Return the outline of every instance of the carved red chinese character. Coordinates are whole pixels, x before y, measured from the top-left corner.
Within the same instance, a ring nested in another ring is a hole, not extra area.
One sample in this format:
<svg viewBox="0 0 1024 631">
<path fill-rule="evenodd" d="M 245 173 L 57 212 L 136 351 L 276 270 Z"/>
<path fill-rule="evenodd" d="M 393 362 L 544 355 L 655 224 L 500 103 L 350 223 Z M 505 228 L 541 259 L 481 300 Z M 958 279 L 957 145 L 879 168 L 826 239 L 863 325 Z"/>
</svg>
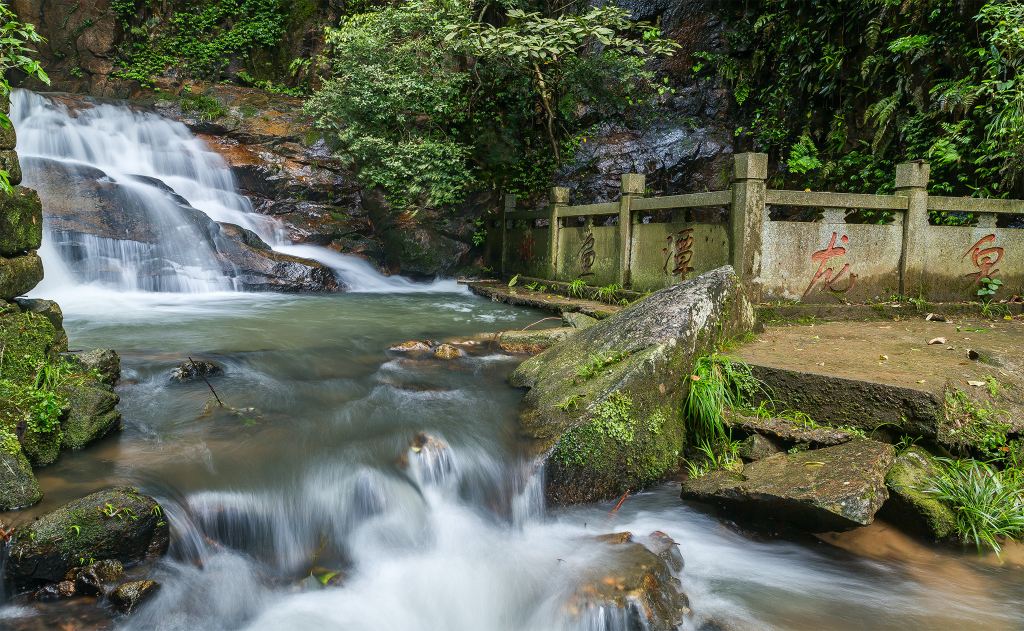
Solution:
<svg viewBox="0 0 1024 631">
<path fill-rule="evenodd" d="M 857 275 L 850 272 L 851 266 L 847 263 L 836 273 L 834 267 L 828 267 L 829 262 L 833 259 L 846 254 L 846 247 L 836 246 L 838 234 L 833 232 L 828 245 L 825 249 L 814 252 L 811 257 L 812 262 L 818 263 L 818 268 L 815 274 L 803 295 L 806 296 L 821 280 L 821 287 L 826 290 L 843 293 L 847 292 L 855 286 Z M 835 285 L 844 275 L 848 276 L 847 286 L 840 288 Z M 848 243 L 850 238 L 844 234 L 840 240 L 844 245 Z"/>
<path fill-rule="evenodd" d="M 694 243 L 692 228 L 687 228 L 667 237 L 666 240 L 669 245 L 661 250 L 665 255 L 663 271 L 669 275 L 669 263 L 673 263 L 671 275 L 680 276 L 681 280 L 685 280 L 688 273 L 694 269 L 690 264 L 693 254 L 692 247 Z"/>
<path fill-rule="evenodd" d="M 965 275 L 979 282 L 984 277 L 992 278 L 999 270 L 994 267 L 1002 260 L 1004 253 L 1004 248 L 996 246 L 988 247 L 982 247 L 995 241 L 997 235 L 993 234 L 989 234 L 979 240 L 962 256 L 962 260 L 970 256 L 972 263 L 979 271 Z"/>
</svg>

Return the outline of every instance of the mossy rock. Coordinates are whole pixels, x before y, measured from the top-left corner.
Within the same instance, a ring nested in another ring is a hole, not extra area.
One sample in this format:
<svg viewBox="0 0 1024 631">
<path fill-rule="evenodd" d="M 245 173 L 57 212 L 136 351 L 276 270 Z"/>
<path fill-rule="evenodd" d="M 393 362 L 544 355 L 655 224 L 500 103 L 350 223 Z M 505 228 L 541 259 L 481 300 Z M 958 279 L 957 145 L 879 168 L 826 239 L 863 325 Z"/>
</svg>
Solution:
<svg viewBox="0 0 1024 631">
<path fill-rule="evenodd" d="M 88 444 L 105 436 L 111 432 L 121 428 L 122 416 L 116 408 L 120 398 L 109 386 L 95 379 L 86 379 L 79 382 L 73 381 L 65 385 L 63 391 L 68 401 L 68 414 L 63 423 L 62 447 L 72 450 L 80 450 Z"/>
<path fill-rule="evenodd" d="M 60 336 L 49 318 L 41 314 L 11 310 L 5 313 L 0 313 L 0 348 L 4 348 L 4 355 L 0 377 L 18 384 L 29 384 L 34 382 L 41 365 L 55 360 L 59 351 Z"/>
<path fill-rule="evenodd" d="M 30 464 L 13 435 L 1 430 L 6 435 L 0 442 L 0 511 L 9 511 L 27 507 L 38 503 L 42 498 L 43 494 L 34 475 Z"/>
<path fill-rule="evenodd" d="M 936 540 L 948 540 L 956 535 L 956 524 L 954 511 L 933 496 L 925 491 L 931 480 L 939 471 L 935 458 L 922 448 L 914 446 L 900 454 L 896 459 L 886 478 L 886 483 L 890 491 L 890 499 L 885 506 L 886 514 L 889 519 L 910 530 L 924 534 Z"/>
<path fill-rule="evenodd" d="M 35 191 L 17 186 L 13 195 L 0 195 L 0 256 L 13 257 L 41 247 L 43 225 L 42 206 L 39 196 Z"/>
<path fill-rule="evenodd" d="M 0 125 L 0 150 L 12 150 L 16 148 L 17 140 L 17 136 L 16 131 L 13 125 L 6 127 Z"/>
<path fill-rule="evenodd" d="M 0 300 L 12 300 L 17 297 L 25 294 L 35 287 L 43 278 L 43 270 L 42 261 L 36 253 L 32 252 L 25 255 L 12 258 L 6 258 L 0 257 Z"/>
<path fill-rule="evenodd" d="M 32 465 L 36 467 L 49 465 L 56 461 L 59 455 L 61 442 L 61 434 L 59 422 L 59 413 L 51 418 L 51 425 L 45 428 L 35 421 L 31 422 L 40 392 L 30 383 L 16 383 L 6 379 L 0 379 L 0 430 L 10 435 L 20 437 L 21 449 Z"/>
<path fill-rule="evenodd" d="M 536 440 L 538 449 L 546 453 L 546 495 L 553 504 L 585 502 L 615 497 L 658 481 L 676 468 L 686 435 L 682 409 L 689 387 L 689 376 L 696 358 L 713 350 L 718 341 L 748 332 L 754 324 L 753 310 L 743 288 L 730 267 L 724 267 L 682 284 L 661 290 L 613 316 L 578 332 L 522 364 L 509 379 L 514 386 L 528 388 L 520 424 L 525 434 Z"/>
<path fill-rule="evenodd" d="M 529 330 L 513 330 L 501 332 L 497 337 L 498 345 L 503 352 L 514 354 L 537 354 L 572 335 L 577 330 L 569 327 L 560 327 L 556 328 Z"/>
<path fill-rule="evenodd" d="M 139 562 L 147 557 L 165 553 L 169 542 L 168 526 L 161 507 L 154 499 L 128 487 L 119 487 L 95 493 L 74 501 L 17 529 L 12 541 L 6 570 L 8 579 L 19 588 L 63 580 L 69 570 L 90 562 L 111 559 L 127 564 Z"/>
<path fill-rule="evenodd" d="M 6 150 L 0 150 L 0 169 L 6 170 L 8 174 L 8 180 L 11 185 L 17 185 L 21 183 L 22 179 L 22 172 L 17 153 L 11 148 Z"/>
</svg>

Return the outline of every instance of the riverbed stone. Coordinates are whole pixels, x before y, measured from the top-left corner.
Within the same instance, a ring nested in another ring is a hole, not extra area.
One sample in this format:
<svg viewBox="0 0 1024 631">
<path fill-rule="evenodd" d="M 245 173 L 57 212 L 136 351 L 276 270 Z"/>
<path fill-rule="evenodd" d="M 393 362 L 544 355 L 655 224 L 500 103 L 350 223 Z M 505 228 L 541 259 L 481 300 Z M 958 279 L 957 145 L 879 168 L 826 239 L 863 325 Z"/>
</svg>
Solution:
<svg viewBox="0 0 1024 631">
<path fill-rule="evenodd" d="M 449 360 L 456 359 L 463 356 L 464 352 L 455 346 L 447 343 L 438 345 L 433 351 L 433 356 L 438 359 Z"/>
<path fill-rule="evenodd" d="M 41 500 L 43 495 L 32 469 L 17 440 L 12 434 L 0 442 L 0 511 L 9 511 L 27 507 L 36 504 Z"/>
<path fill-rule="evenodd" d="M 13 257 L 41 247 L 43 223 L 42 208 L 39 196 L 35 191 L 17 186 L 13 195 L 0 195 L 0 256 Z"/>
<path fill-rule="evenodd" d="M 890 445 L 867 439 L 857 439 L 836 446 L 793 454 L 777 454 L 745 466 L 742 473 L 716 471 L 702 477 L 685 481 L 682 488 L 682 498 L 716 503 L 731 514 L 776 526 L 790 527 L 813 532 L 845 530 L 870 524 L 888 496 L 885 478 L 895 458 L 895 449 Z"/>
<path fill-rule="evenodd" d="M 35 287 L 43 279 L 43 266 L 40 258 L 34 251 L 24 255 L 11 258 L 0 257 L 0 299 L 8 301 L 25 294 Z"/>
<path fill-rule="evenodd" d="M 573 334 L 577 330 L 570 327 L 555 328 L 532 330 L 513 330 L 501 332 L 497 338 L 499 348 L 506 353 L 515 354 L 525 354 L 536 355 Z"/>
<path fill-rule="evenodd" d="M 652 533 L 651 537 L 659 547 L 660 555 L 636 541 L 629 532 L 604 536 L 599 539 L 608 545 L 609 555 L 598 565 L 583 570 L 579 587 L 570 599 L 568 609 L 577 616 L 594 623 L 600 618 L 599 612 L 618 611 L 627 625 L 623 628 L 650 631 L 673 631 L 679 627 L 688 611 L 689 602 L 673 572 L 674 568 L 682 569 L 682 565 L 669 550 L 678 552 L 674 541 L 667 545 L 658 533 Z"/>
<path fill-rule="evenodd" d="M 86 378 L 65 384 L 62 390 L 68 401 L 68 413 L 62 425 L 62 446 L 67 449 L 78 450 L 116 430 L 121 429 L 122 417 L 117 408 L 120 399 L 110 386 L 96 379 Z"/>
<path fill-rule="evenodd" d="M 890 492 L 890 497 L 885 507 L 886 516 L 893 521 L 910 530 L 922 533 L 936 540 L 946 540 L 952 538 L 956 531 L 956 520 L 954 511 L 926 491 L 931 481 L 939 472 L 939 466 L 934 457 L 922 448 L 914 446 L 901 453 L 896 459 L 893 466 L 886 477 L 886 483 Z"/>
<path fill-rule="evenodd" d="M 688 392 L 689 376 L 696 358 L 713 350 L 718 341 L 748 332 L 754 324 L 754 314 L 744 288 L 730 267 L 723 267 L 681 284 L 661 290 L 593 326 L 580 331 L 523 363 L 509 379 L 514 386 L 527 388 L 521 420 L 522 431 L 534 441 L 539 453 L 546 454 L 546 496 L 554 504 L 579 503 L 615 497 L 658 481 L 676 468 L 685 438 L 682 406 Z"/>
<path fill-rule="evenodd" d="M 151 580 L 139 580 L 123 583 L 110 593 L 109 600 L 121 613 L 130 614 L 135 610 L 145 601 L 157 593 L 160 587 L 158 582 Z"/>
<path fill-rule="evenodd" d="M 223 374 L 223 368 L 214 362 L 207 360 L 188 360 L 178 365 L 171 371 L 170 380 L 184 383 Z"/>
<path fill-rule="evenodd" d="M 80 565 L 81 559 L 116 560 L 125 563 L 139 562 L 148 556 L 164 554 L 169 542 L 169 531 L 162 509 L 154 499 L 128 487 L 118 487 L 94 493 L 74 501 L 17 529 L 13 537 L 6 571 L 8 579 L 19 588 L 64 580 L 69 570 Z"/>
</svg>

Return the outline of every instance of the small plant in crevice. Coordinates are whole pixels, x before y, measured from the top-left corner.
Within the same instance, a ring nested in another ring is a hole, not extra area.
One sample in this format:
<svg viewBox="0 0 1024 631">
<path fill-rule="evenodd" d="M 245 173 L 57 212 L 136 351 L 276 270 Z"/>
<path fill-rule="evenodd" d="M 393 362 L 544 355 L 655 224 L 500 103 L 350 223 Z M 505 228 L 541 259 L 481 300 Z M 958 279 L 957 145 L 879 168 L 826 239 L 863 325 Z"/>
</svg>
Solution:
<svg viewBox="0 0 1024 631">
<path fill-rule="evenodd" d="M 618 363 L 628 356 L 628 353 L 619 351 L 597 354 L 591 354 L 584 363 L 577 367 L 576 372 L 578 381 L 586 381 L 591 379 L 605 371 L 609 367 Z"/>
<path fill-rule="evenodd" d="M 571 297 L 582 299 L 584 297 L 587 286 L 586 282 L 581 278 L 577 278 L 570 282 L 567 287 L 567 294 Z"/>
<path fill-rule="evenodd" d="M 986 458 L 1001 458 L 1008 440 L 1008 436 L 1012 428 L 1006 417 L 1005 411 L 990 407 L 983 403 L 974 399 L 960 389 L 947 390 L 945 397 L 945 414 L 948 426 L 946 429 L 947 441 L 962 447 L 972 447 Z"/>
<path fill-rule="evenodd" d="M 583 395 L 579 393 L 574 393 L 555 406 L 563 412 L 567 412 L 573 410 L 578 409 L 580 401 L 583 399 Z"/>
<path fill-rule="evenodd" d="M 724 418 L 725 408 L 748 407 L 761 387 L 748 365 L 743 362 L 718 353 L 714 353 L 699 358 L 695 363 L 690 380 L 690 389 L 684 407 L 684 413 L 697 445 L 703 440 L 710 441 L 727 438 L 728 434 Z"/>
<path fill-rule="evenodd" d="M 730 433 L 715 440 L 701 439 L 697 442 L 696 447 L 698 458 L 687 460 L 686 464 L 688 476 L 693 479 L 702 477 L 713 471 L 720 470 L 731 470 L 740 468 L 741 460 L 739 453 L 741 445 L 739 441 L 732 440 Z"/>
<path fill-rule="evenodd" d="M 597 288 L 594 293 L 594 298 L 602 302 L 613 304 L 615 303 L 618 292 L 623 288 L 617 282 Z"/>
<path fill-rule="evenodd" d="M 992 301 L 1003 283 L 1002 280 L 987 276 L 979 278 L 979 289 L 977 290 L 977 294 L 983 303 Z"/>
<path fill-rule="evenodd" d="M 974 460 L 961 460 L 939 459 L 940 470 L 927 481 L 923 490 L 953 509 L 956 529 L 959 535 L 979 549 L 988 548 L 999 554 L 1004 540 L 1017 540 L 1024 536 L 1024 471 L 1014 465 L 1001 470 L 992 464 Z"/>
</svg>

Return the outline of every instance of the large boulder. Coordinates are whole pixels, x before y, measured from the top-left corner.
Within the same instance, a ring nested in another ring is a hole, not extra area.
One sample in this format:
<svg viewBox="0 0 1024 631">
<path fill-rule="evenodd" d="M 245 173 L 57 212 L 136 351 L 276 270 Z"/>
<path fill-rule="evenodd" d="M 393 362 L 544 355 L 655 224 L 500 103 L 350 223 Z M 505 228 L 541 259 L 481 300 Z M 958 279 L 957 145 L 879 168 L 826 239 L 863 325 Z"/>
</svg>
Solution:
<svg viewBox="0 0 1024 631">
<path fill-rule="evenodd" d="M 17 187 L 13 195 L 0 195 L 0 256 L 12 257 L 40 248 L 42 237 L 42 207 L 38 194 L 33 190 Z"/>
<path fill-rule="evenodd" d="M 94 493 L 72 502 L 17 529 L 12 539 L 6 571 L 8 580 L 18 587 L 27 587 L 64 580 L 69 570 L 82 565 L 84 560 L 116 560 L 126 564 L 138 562 L 149 556 L 164 554 L 169 544 L 168 526 L 160 506 L 153 498 L 141 494 L 134 488 L 120 487 Z"/>
<path fill-rule="evenodd" d="M 947 540 L 956 535 L 956 519 L 953 510 L 948 507 L 927 491 L 932 479 L 938 474 L 939 469 L 934 457 L 922 448 L 914 446 L 899 455 L 886 478 L 886 483 L 890 492 L 890 498 L 884 509 L 885 516 L 910 530 L 924 534 L 936 540 Z"/>
<path fill-rule="evenodd" d="M 682 497 L 716 504 L 734 514 L 772 525 L 816 532 L 843 530 L 870 524 L 888 496 L 885 478 L 895 458 L 895 449 L 890 445 L 866 439 L 858 439 L 828 448 L 791 454 L 779 453 L 745 466 L 741 472 L 717 471 L 683 483 Z"/>
<path fill-rule="evenodd" d="M 676 467 L 686 434 L 681 409 L 689 390 L 689 376 L 696 358 L 712 350 L 719 341 L 751 330 L 755 316 L 744 289 L 730 267 L 722 267 L 690 281 L 661 290 L 613 316 L 579 332 L 522 364 L 510 378 L 514 386 L 528 388 L 521 420 L 522 429 L 546 454 L 546 495 L 554 504 L 584 502 L 621 495 L 659 480 Z"/>
<path fill-rule="evenodd" d="M 15 436 L 5 431 L 0 430 L 0 476 L 0 512 L 15 510 L 36 504 L 42 499 L 43 494 L 33 473 L 32 469 Z"/>
<path fill-rule="evenodd" d="M 11 258 L 0 257 L 0 300 L 11 300 L 26 293 L 35 287 L 43 279 L 43 268 L 42 261 L 34 251 L 27 254 Z"/>
</svg>

